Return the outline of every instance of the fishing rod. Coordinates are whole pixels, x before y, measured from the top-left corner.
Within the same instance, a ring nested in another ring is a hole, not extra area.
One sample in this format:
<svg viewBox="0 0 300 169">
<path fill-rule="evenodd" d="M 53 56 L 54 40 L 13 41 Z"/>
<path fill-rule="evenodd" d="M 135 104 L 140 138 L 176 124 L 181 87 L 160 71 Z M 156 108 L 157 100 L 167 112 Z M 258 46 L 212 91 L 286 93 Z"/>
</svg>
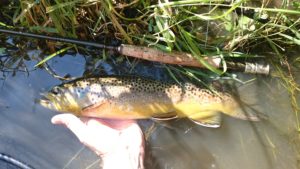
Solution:
<svg viewBox="0 0 300 169">
<path fill-rule="evenodd" d="M 118 46 L 111 46 L 94 42 L 75 39 L 59 37 L 56 37 L 44 35 L 11 30 L 5 29 L 0 29 L 0 33 L 4 33 L 14 35 L 27 37 L 46 40 L 56 41 L 74 44 L 86 46 L 90 46 L 102 49 L 112 50 L 122 55 L 128 56 L 141 59 L 169 64 L 171 64 L 187 66 L 203 68 L 206 68 L 205 64 L 209 64 L 211 66 L 215 68 L 222 68 L 222 58 L 218 56 L 210 57 L 203 57 L 200 61 L 188 53 L 181 52 L 175 51 L 169 53 L 154 48 L 141 46 L 130 45 L 126 44 L 122 44 Z M 226 62 L 226 64 L 229 69 L 241 71 L 245 73 L 260 74 L 269 74 L 269 70 L 270 68 L 268 64 L 264 65 L 264 64 L 253 63 L 249 62 L 241 63 L 230 62 Z"/>
</svg>

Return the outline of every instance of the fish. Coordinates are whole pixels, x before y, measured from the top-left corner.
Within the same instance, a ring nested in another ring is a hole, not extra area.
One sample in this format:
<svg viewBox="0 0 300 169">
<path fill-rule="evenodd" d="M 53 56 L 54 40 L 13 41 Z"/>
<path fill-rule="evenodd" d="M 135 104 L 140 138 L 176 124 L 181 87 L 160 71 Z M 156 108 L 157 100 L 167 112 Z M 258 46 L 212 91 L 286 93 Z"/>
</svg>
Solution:
<svg viewBox="0 0 300 169">
<path fill-rule="evenodd" d="M 254 114 L 245 114 L 237 101 L 228 93 L 219 91 L 213 92 L 206 88 L 199 87 L 191 83 L 187 83 L 181 84 L 169 82 L 164 82 L 136 76 L 104 76 L 98 77 L 81 78 L 55 86 L 43 95 L 39 102 L 43 107 L 60 112 L 66 112 L 71 113 L 77 116 L 116 119 L 144 119 L 167 120 L 181 118 L 187 118 L 195 123 L 206 127 L 217 128 L 221 126 L 221 113 L 237 118 L 245 120 L 258 121 L 259 117 Z"/>
</svg>

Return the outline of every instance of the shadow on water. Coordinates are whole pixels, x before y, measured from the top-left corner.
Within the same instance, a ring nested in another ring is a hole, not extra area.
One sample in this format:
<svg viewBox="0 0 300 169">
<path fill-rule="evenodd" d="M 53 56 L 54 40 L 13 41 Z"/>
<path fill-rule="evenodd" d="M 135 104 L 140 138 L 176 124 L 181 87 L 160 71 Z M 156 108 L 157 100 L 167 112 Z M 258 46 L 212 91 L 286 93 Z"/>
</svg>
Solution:
<svg viewBox="0 0 300 169">
<path fill-rule="evenodd" d="M 226 116 L 222 116 L 222 126 L 218 129 L 211 129 L 195 125 L 187 119 L 174 120 L 169 122 L 154 122 L 150 120 L 144 120 L 138 121 L 145 132 L 154 124 L 154 130 L 149 135 L 146 149 L 147 153 L 146 164 L 147 168 L 171 169 L 238 169 L 242 168 L 249 169 L 257 168 L 262 169 L 280 169 L 284 168 L 295 169 L 299 168 L 299 136 L 295 129 L 295 115 L 291 108 L 288 95 L 285 89 L 277 79 L 265 77 L 242 75 L 237 75 L 246 81 L 253 78 L 257 78 L 246 85 L 237 85 L 237 92 L 242 100 L 248 103 L 254 108 L 267 115 L 268 119 L 257 122 L 251 122 L 239 120 Z M 40 52 L 36 50 L 23 51 L 21 60 L 7 61 L 11 58 L 10 54 L 21 52 L 9 45 L 6 51 L 0 54 L 1 68 L 0 109 L 0 153 L 5 153 L 37 168 L 86 168 L 98 160 L 96 156 L 86 148 L 82 149 L 82 144 L 65 128 L 51 125 L 50 119 L 56 112 L 45 109 L 35 103 L 35 99 L 40 98 L 40 93 L 62 82 L 51 76 L 45 69 L 35 69 L 34 65 L 38 62 Z M 61 76 L 69 75 L 73 77 L 78 77 L 91 72 L 95 74 L 118 75 L 126 75 L 131 74 L 149 77 L 163 81 L 170 80 L 162 66 L 155 63 L 130 61 L 126 59 L 122 60 L 115 59 L 101 60 L 88 55 L 68 54 L 63 57 L 56 57 L 48 62 L 51 69 Z M 98 168 L 98 162 L 90 168 Z M 3 65 L 8 62 L 10 67 Z M 7 39 L 5 45 L 9 43 Z"/>
</svg>

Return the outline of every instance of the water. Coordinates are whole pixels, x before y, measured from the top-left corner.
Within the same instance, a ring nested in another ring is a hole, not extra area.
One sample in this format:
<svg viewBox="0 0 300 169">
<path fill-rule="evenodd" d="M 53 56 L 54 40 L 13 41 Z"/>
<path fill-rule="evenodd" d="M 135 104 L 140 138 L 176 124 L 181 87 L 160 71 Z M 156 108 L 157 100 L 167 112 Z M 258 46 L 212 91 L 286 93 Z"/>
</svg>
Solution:
<svg viewBox="0 0 300 169">
<path fill-rule="evenodd" d="M 216 168 L 225 169 L 237 169 L 241 168 L 250 169 L 284 169 L 299 168 L 298 159 L 299 156 L 297 147 L 299 143 L 299 137 L 295 130 L 295 116 L 290 106 L 289 99 L 287 94 L 282 86 L 278 86 L 277 82 L 269 79 L 257 79 L 264 82 L 255 81 L 248 86 L 244 86 L 240 88 L 240 94 L 245 97 L 255 97 L 247 100 L 256 101 L 256 108 L 268 115 L 268 120 L 252 123 L 231 118 L 224 116 L 221 129 L 209 129 L 198 126 L 189 125 L 185 126 L 181 123 L 177 123 L 178 128 L 182 128 L 182 130 L 172 130 L 162 129 L 155 132 L 152 142 L 154 148 L 152 150 L 159 159 L 161 168 L 203 168 L 212 169 Z"/>
<path fill-rule="evenodd" d="M 44 70 L 36 70 L 28 74 L 26 73 L 19 72 L 13 77 L 9 75 L 1 81 L 0 96 L 0 101 L 1 105 L 0 112 L 1 116 L 0 123 L 0 152 L 7 154 L 29 164 L 35 168 L 63 168 L 68 161 L 82 146 L 71 133 L 62 127 L 53 126 L 50 122 L 51 117 L 56 113 L 44 109 L 35 103 L 35 100 L 39 97 L 40 92 L 60 82 L 57 81 Z M 61 70 L 72 70 L 71 75 L 78 76 L 83 72 L 84 64 L 84 59 L 77 57 L 65 56 L 67 57 L 59 58 L 59 63 L 54 60 L 52 64 L 58 72 L 65 73 Z M 85 150 L 80 156 L 79 160 L 75 159 L 68 168 L 84 168 L 93 162 L 96 158 L 94 154 Z"/>
<path fill-rule="evenodd" d="M 223 116 L 222 121 L 222 127 L 218 129 L 212 129 L 198 126 L 185 119 L 168 122 L 156 122 L 154 132 L 150 133 L 147 142 L 147 166 L 151 168 L 172 169 L 250 169 L 295 169 L 299 168 L 299 136 L 295 130 L 296 126 L 295 115 L 290 105 L 290 99 L 285 89 L 277 79 L 269 77 L 242 75 L 237 75 L 244 80 L 256 79 L 245 85 L 237 84 L 237 88 L 242 99 L 247 101 L 255 108 L 269 117 L 259 122 L 250 122 Z M 34 102 L 42 92 L 61 82 L 42 69 L 32 70 L 36 61 L 28 61 L 23 62 L 31 73 L 17 72 L 14 77 L 12 73 L 4 73 L 0 85 L 0 153 L 4 153 L 16 158 L 35 168 L 69 168 L 76 169 L 86 168 L 98 159 L 91 151 L 83 146 L 70 131 L 60 126 L 55 126 L 50 123 L 51 117 L 57 113 L 47 110 Z M 136 74 L 164 80 L 168 79 L 167 74 L 161 65 L 145 62 L 130 62 L 123 60 L 119 65 L 115 60 L 101 61 L 94 65 L 91 57 L 84 57 L 78 54 L 54 58 L 49 63 L 51 68 L 60 75 L 68 74 L 74 77 L 78 77 L 87 72 L 85 70 L 92 70 L 98 74 Z M 153 122 L 149 120 L 144 120 L 139 122 L 143 128 L 147 129 Z M 29 56 L 33 59 L 37 51 L 29 51 Z M 98 168 L 98 162 L 90 168 Z M 136 65 L 133 69 L 129 69 L 132 65 Z"/>
</svg>

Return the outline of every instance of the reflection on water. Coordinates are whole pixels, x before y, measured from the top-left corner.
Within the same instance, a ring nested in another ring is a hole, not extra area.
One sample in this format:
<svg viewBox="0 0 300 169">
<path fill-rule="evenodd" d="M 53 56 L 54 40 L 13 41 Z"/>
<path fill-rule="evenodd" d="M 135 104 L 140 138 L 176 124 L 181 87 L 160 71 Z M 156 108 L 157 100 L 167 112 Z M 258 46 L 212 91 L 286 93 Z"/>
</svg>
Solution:
<svg viewBox="0 0 300 169">
<path fill-rule="evenodd" d="M 296 130 L 295 115 L 291 109 L 289 97 L 284 87 L 275 78 L 238 75 L 246 80 L 253 78 L 257 79 L 245 85 L 237 84 L 240 97 L 261 112 L 267 115 L 268 119 L 257 122 L 248 122 L 224 116 L 222 127 L 218 129 L 210 129 L 196 125 L 185 119 L 168 122 L 157 122 L 155 130 L 149 136 L 147 150 L 148 155 L 147 164 L 150 168 L 183 169 L 238 169 L 242 168 L 249 169 L 266 169 L 299 168 L 298 162 L 299 154 L 297 148 L 300 140 Z M 85 168 L 97 160 L 96 156 L 86 148 L 68 164 L 70 160 L 83 147 L 69 131 L 62 127 L 50 125 L 50 119 L 55 113 L 36 104 L 35 99 L 39 97 L 39 93 L 60 82 L 42 69 L 38 69 L 27 74 L 18 71 L 14 77 L 9 74 L 1 80 L 0 97 L 0 152 L 13 156 L 37 168 L 62 168 L 68 163 L 67 169 Z M 96 67 L 86 64 L 86 59 L 80 55 L 74 56 L 67 55 L 63 57 L 51 60 L 49 64 L 53 70 L 61 75 L 69 74 L 76 77 L 81 76 L 87 68 L 97 73 L 116 74 L 126 74 L 131 73 L 146 76 L 150 76 L 162 80 L 167 79 L 166 73 L 159 65 L 138 63 L 134 69 L 129 69 L 131 63 L 124 61 L 118 66 L 114 61 L 98 62 Z M 153 123 L 149 120 L 139 122 L 146 129 Z M 25 64 L 32 69 L 35 62 L 26 60 Z M 91 168 L 99 168 L 97 164 Z"/>
</svg>

